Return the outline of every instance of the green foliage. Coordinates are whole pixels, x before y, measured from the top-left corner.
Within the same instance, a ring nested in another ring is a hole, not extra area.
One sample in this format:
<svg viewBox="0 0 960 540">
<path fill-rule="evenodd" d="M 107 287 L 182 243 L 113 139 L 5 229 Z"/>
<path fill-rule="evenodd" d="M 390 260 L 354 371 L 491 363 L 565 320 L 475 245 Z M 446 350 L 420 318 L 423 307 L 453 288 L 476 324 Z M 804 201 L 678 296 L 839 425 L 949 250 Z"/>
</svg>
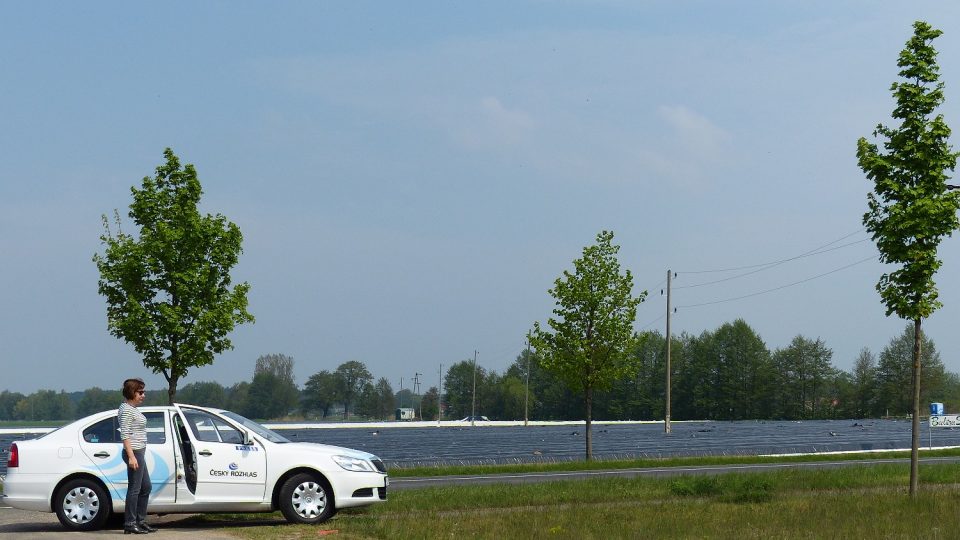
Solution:
<svg viewBox="0 0 960 540">
<path fill-rule="evenodd" d="M 227 395 L 227 391 L 222 385 L 217 382 L 211 381 L 197 382 L 188 384 L 178 391 L 177 398 L 178 402 L 188 404 L 219 408 L 228 408 Z M 242 409 L 236 409 L 238 412 L 244 410 Z"/>
<path fill-rule="evenodd" d="M 82 417 L 105 410 L 114 409 L 118 407 L 123 398 L 121 391 L 117 390 L 104 390 L 98 387 L 94 387 L 84 391 L 82 396 L 76 406 L 75 417 Z"/>
<path fill-rule="evenodd" d="M 700 475 L 696 476 L 682 476 L 671 481 L 669 485 L 670 492 L 677 496 L 690 497 L 709 497 L 717 495 L 721 492 L 719 477 L 714 475 Z"/>
<path fill-rule="evenodd" d="M 265 372 L 256 373 L 249 387 L 245 407 L 240 411 L 243 415 L 253 418 L 266 420 L 282 418 L 286 416 L 296 407 L 298 395 L 294 387 L 292 395 L 288 383 L 273 373 Z"/>
<path fill-rule="evenodd" d="M 358 361 L 349 361 L 340 365 L 333 374 L 340 397 L 344 406 L 344 419 L 348 419 L 350 409 L 353 404 L 360 395 L 364 387 L 372 382 L 373 377 L 363 363 Z"/>
<path fill-rule="evenodd" d="M 682 476 L 670 482 L 670 490 L 673 495 L 685 497 L 714 498 L 721 502 L 739 503 L 760 503 L 769 501 L 772 497 L 774 489 L 773 483 L 768 476 L 754 474 L 718 475 Z"/>
<path fill-rule="evenodd" d="M 293 358 L 282 354 L 268 354 L 258 358 L 255 365 L 254 377 L 250 390 L 250 397 L 258 399 L 265 396 L 270 402 L 269 404 L 259 405 L 259 413 L 266 416 L 256 416 L 260 418 L 279 418 L 287 415 L 299 407 L 300 393 L 295 382 L 293 371 L 295 362 Z M 258 384 L 257 375 L 269 375 L 269 377 L 261 377 Z"/>
<path fill-rule="evenodd" d="M 143 365 L 167 379 L 169 403 L 173 403 L 178 383 L 191 368 L 212 364 L 215 355 L 233 347 L 228 335 L 238 325 L 255 320 L 247 310 L 248 283 L 242 283 L 231 288 L 230 270 L 235 266 L 242 251 L 242 236 L 238 227 L 221 215 L 201 215 L 198 209 L 202 191 L 195 169 L 189 164 L 183 167 L 169 148 L 163 152 L 167 162 L 157 168 L 155 177 L 145 177 L 140 188 L 131 188 L 133 198 L 128 215 L 139 229 L 137 237 L 123 232 L 117 215 L 117 230 L 112 232 L 104 215 L 104 234 L 100 237 L 106 251 L 93 257 L 100 273 L 99 292 L 106 298 L 108 327 L 111 334 L 130 343 L 143 357 Z"/>
<path fill-rule="evenodd" d="M 249 396 L 250 383 L 246 381 L 242 381 L 231 386 L 227 392 L 227 409 L 241 413 L 246 410 Z"/>
<path fill-rule="evenodd" d="M 444 387 L 446 394 L 447 418 L 457 420 L 472 414 L 474 390 L 473 382 L 475 365 L 472 360 L 464 360 L 452 364 L 448 369 L 444 378 Z M 476 390 L 478 398 L 476 415 L 486 415 L 482 406 L 482 396 L 487 392 L 483 384 L 486 379 L 487 371 L 481 366 L 476 366 Z"/>
<path fill-rule="evenodd" d="M 15 410 L 17 403 L 27 397 L 22 393 L 3 390 L 0 394 L 0 421 L 15 420 Z"/>
<path fill-rule="evenodd" d="M 911 412 L 913 404 L 912 383 L 912 365 L 914 341 L 914 326 L 907 323 L 902 334 L 893 338 L 880 354 L 880 360 L 875 372 L 877 414 L 904 416 Z M 934 343 L 925 333 L 921 333 L 921 393 L 920 402 L 939 401 L 945 390 L 945 368 Z"/>
<path fill-rule="evenodd" d="M 361 394 L 359 405 L 357 409 L 360 414 L 369 418 L 380 420 L 390 420 L 394 418 L 394 405 L 396 401 L 392 387 L 386 378 L 381 377 L 375 384 L 366 383 Z"/>
<path fill-rule="evenodd" d="M 530 344 L 536 352 L 539 364 L 560 378 L 568 387 L 581 393 L 586 411 L 586 458 L 592 456 L 591 435 L 593 392 L 609 387 L 616 380 L 635 375 L 640 366 L 637 358 L 629 354 L 630 348 L 638 339 L 632 328 L 636 315 L 636 306 L 646 298 L 646 291 L 641 292 L 635 299 L 632 295 L 632 276 L 629 270 L 621 274 L 617 254 L 620 247 L 612 244 L 613 232 L 603 231 L 597 235 L 596 244 L 584 248 L 582 257 L 574 261 L 574 272 L 565 271 L 549 291 L 557 303 L 547 324 L 553 331 L 542 329 L 538 321 L 529 335 Z"/>
<path fill-rule="evenodd" d="M 850 397 L 851 404 L 848 408 L 848 416 L 855 418 L 863 418 L 873 415 L 878 415 L 876 404 L 876 361 L 872 352 L 866 347 L 861 350 L 853 365 L 852 374 L 853 393 Z"/>
<path fill-rule="evenodd" d="M 322 370 L 309 377 L 301 394 L 301 409 L 306 417 L 312 414 L 320 413 L 321 418 L 326 418 L 332 405 L 340 400 L 339 390 L 337 380 L 332 373 L 326 370 Z"/>
<path fill-rule="evenodd" d="M 722 420 L 734 420 L 771 417 L 773 413 L 774 371 L 770 353 L 763 341 L 755 331 L 741 318 L 731 323 L 726 323 L 713 332 L 704 332 L 699 336 L 681 335 L 679 346 L 673 346 L 674 355 L 674 419 L 704 418 Z"/>
<path fill-rule="evenodd" d="M 891 89 L 897 104 L 891 116 L 901 122 L 895 129 L 879 124 L 873 134 L 883 140 L 884 152 L 864 138 L 859 138 L 857 152 L 859 165 L 874 184 L 874 192 L 868 195 L 868 211 L 862 219 L 877 245 L 882 262 L 900 266 L 896 270 L 882 275 L 876 285 L 888 313 L 914 322 L 914 342 L 912 360 L 912 449 L 910 494 L 915 497 L 918 487 L 919 407 L 921 388 L 921 322 L 940 307 L 934 276 L 942 264 L 936 253 L 940 242 L 959 227 L 960 194 L 947 189 L 948 172 L 955 170 L 957 155 L 948 144 L 950 132 L 941 114 L 933 115 L 944 101 L 943 83 L 939 81 L 939 69 L 932 43 L 942 32 L 921 21 L 914 22 L 914 34 L 901 52 L 898 63 L 902 80 L 893 83 Z"/>
<path fill-rule="evenodd" d="M 603 388 L 615 380 L 635 373 L 638 363 L 627 353 L 635 337 L 632 327 L 636 314 L 636 306 L 643 301 L 647 294 L 645 290 L 634 299 L 632 295 L 632 276 L 629 270 L 621 274 L 617 254 L 620 247 L 612 244 L 613 232 L 604 231 L 597 235 L 596 244 L 584 248 L 582 257 L 574 261 L 574 273 L 565 270 L 549 292 L 557 302 L 548 323 L 552 331 L 544 330 L 537 321 L 529 338 L 541 366 L 557 374 L 572 389 Z"/>
<path fill-rule="evenodd" d="M 40 390 L 20 399 L 13 407 L 13 420 L 66 420 L 73 419 L 75 413 L 68 395 L 63 391 L 57 392 L 53 390 Z M 120 406 L 118 400 L 115 406 Z"/>
<path fill-rule="evenodd" d="M 950 131 L 941 114 L 933 116 L 944 100 L 943 83 L 939 81 L 939 68 L 936 61 L 937 53 L 931 43 L 942 32 L 919 20 L 914 25 L 914 33 L 898 59 L 902 80 L 894 83 L 891 88 L 897 104 L 892 116 L 901 122 L 895 129 L 879 124 L 873 134 L 882 140 L 884 150 L 862 138 L 858 140 L 857 155 L 859 165 L 874 184 L 874 192 L 868 195 L 868 211 L 862 220 L 877 244 L 882 262 L 899 265 L 899 269 L 882 275 L 877 286 L 888 313 L 912 321 L 929 317 L 940 305 L 934 275 L 942 264 L 937 255 L 937 247 L 944 236 L 950 236 L 959 226 L 957 212 L 960 207 L 960 194 L 947 189 L 948 172 L 955 169 L 958 153 L 952 151 L 948 143 Z"/>
<path fill-rule="evenodd" d="M 423 395 L 421 400 L 420 407 L 421 420 L 431 420 L 438 419 L 439 409 L 439 392 L 437 387 L 431 386 Z"/>
<path fill-rule="evenodd" d="M 774 351 L 773 362 L 777 375 L 778 391 L 776 395 L 779 407 L 776 417 L 790 420 L 828 417 L 823 410 L 832 407 L 832 396 L 828 393 L 830 379 L 834 371 L 831 364 L 832 352 L 819 338 L 814 341 L 798 334 L 788 347 Z"/>
</svg>

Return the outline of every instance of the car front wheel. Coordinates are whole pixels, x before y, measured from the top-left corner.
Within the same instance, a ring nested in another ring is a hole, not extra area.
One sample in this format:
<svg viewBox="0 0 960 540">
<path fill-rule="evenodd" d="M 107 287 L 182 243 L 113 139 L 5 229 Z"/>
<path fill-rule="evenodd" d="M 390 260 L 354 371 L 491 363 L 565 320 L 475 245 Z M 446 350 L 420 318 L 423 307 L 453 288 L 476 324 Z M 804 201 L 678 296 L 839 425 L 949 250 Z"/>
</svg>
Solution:
<svg viewBox="0 0 960 540">
<path fill-rule="evenodd" d="M 59 489 L 54 499 L 54 509 L 61 524 L 68 529 L 76 531 L 87 531 L 102 528 L 111 514 L 111 502 L 105 490 L 94 480 L 82 478 L 69 481 Z"/>
<path fill-rule="evenodd" d="M 325 521 L 331 518 L 335 513 L 332 491 L 326 481 L 311 474 L 301 473 L 293 476 L 284 483 L 280 492 L 280 508 L 285 518 L 290 522 L 311 524 Z"/>
</svg>

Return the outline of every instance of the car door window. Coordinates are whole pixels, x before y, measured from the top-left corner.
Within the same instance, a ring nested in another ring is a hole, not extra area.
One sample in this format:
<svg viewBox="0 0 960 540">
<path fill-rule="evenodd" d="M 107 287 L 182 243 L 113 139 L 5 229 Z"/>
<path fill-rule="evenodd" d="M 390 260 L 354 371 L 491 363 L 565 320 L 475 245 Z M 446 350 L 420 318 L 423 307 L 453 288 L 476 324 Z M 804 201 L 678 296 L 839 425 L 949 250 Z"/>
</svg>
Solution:
<svg viewBox="0 0 960 540">
<path fill-rule="evenodd" d="M 197 440 L 207 442 L 223 442 L 239 444 L 243 442 L 243 438 L 241 432 L 221 419 L 203 411 L 191 410 L 184 410 L 184 415 L 193 433 Z"/>
<path fill-rule="evenodd" d="M 167 436 L 165 431 L 166 425 L 164 419 L 164 414 L 161 412 L 147 412 L 145 415 L 147 423 L 147 444 L 162 444 L 166 443 Z"/>
<path fill-rule="evenodd" d="M 89 443 L 116 443 L 121 442 L 117 422 L 117 417 L 113 416 L 96 423 L 83 430 L 82 434 L 83 440 Z"/>
<path fill-rule="evenodd" d="M 83 440 L 89 443 L 121 443 L 117 416 L 112 416 L 88 427 L 82 431 Z M 165 420 L 162 412 L 149 412 L 144 413 L 147 423 L 147 444 L 164 444 L 167 438 Z"/>
</svg>

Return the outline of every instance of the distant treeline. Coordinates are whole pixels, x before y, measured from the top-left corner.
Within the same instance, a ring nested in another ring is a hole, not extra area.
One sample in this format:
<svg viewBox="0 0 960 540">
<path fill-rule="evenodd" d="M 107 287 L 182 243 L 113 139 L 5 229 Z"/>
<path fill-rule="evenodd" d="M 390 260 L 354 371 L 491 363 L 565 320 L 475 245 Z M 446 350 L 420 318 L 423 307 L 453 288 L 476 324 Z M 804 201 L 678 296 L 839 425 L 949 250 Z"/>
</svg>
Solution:
<svg viewBox="0 0 960 540">
<path fill-rule="evenodd" d="M 682 333 L 671 342 L 672 420 L 819 419 L 906 416 L 911 408 L 911 369 L 913 325 L 891 340 L 878 356 L 865 347 L 858 355 L 850 372 L 834 368 L 832 350 L 821 340 L 797 335 L 788 346 L 770 351 L 758 334 L 741 319 L 695 336 Z M 471 359 L 455 362 L 445 374 L 442 401 L 437 387 L 431 387 L 418 396 L 406 388 L 397 393 L 385 378 L 375 379 L 362 362 L 349 360 L 332 371 L 320 370 L 299 387 L 293 378 L 294 359 L 279 353 L 258 358 L 252 379 L 226 387 L 216 382 L 194 382 L 178 390 L 175 401 L 229 409 L 256 419 L 392 419 L 396 407 L 415 408 L 417 417 L 436 420 L 442 405 L 444 419 L 459 419 L 474 412 L 474 365 Z M 476 367 L 476 414 L 499 420 L 523 420 L 526 406 L 530 420 L 582 420 L 582 400 L 554 376 L 538 367 L 535 357 L 523 350 L 503 374 Z M 593 418 L 611 420 L 654 420 L 663 418 L 665 389 L 665 337 L 656 331 L 642 334 L 633 351 L 643 362 L 637 377 L 619 380 L 595 397 Z M 0 420 L 69 420 L 120 405 L 120 390 L 92 388 L 78 392 L 43 390 L 27 395 L 6 391 L 0 392 Z M 946 371 L 933 341 L 923 336 L 922 403 L 943 402 L 948 412 L 960 410 L 960 375 Z M 167 404 L 166 388 L 148 390 L 145 405 Z"/>
</svg>

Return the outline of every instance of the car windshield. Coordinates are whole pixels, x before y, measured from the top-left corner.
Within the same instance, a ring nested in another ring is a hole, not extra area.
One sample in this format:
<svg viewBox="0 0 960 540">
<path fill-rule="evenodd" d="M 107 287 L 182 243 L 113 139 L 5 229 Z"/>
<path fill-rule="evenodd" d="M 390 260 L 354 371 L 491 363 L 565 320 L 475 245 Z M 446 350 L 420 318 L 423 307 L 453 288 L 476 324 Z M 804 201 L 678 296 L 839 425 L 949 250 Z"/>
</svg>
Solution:
<svg viewBox="0 0 960 540">
<path fill-rule="evenodd" d="M 271 442 L 276 443 L 289 443 L 291 441 L 271 430 L 249 419 L 231 411 L 221 411 L 222 415 L 241 424 L 252 431 Z"/>
</svg>

